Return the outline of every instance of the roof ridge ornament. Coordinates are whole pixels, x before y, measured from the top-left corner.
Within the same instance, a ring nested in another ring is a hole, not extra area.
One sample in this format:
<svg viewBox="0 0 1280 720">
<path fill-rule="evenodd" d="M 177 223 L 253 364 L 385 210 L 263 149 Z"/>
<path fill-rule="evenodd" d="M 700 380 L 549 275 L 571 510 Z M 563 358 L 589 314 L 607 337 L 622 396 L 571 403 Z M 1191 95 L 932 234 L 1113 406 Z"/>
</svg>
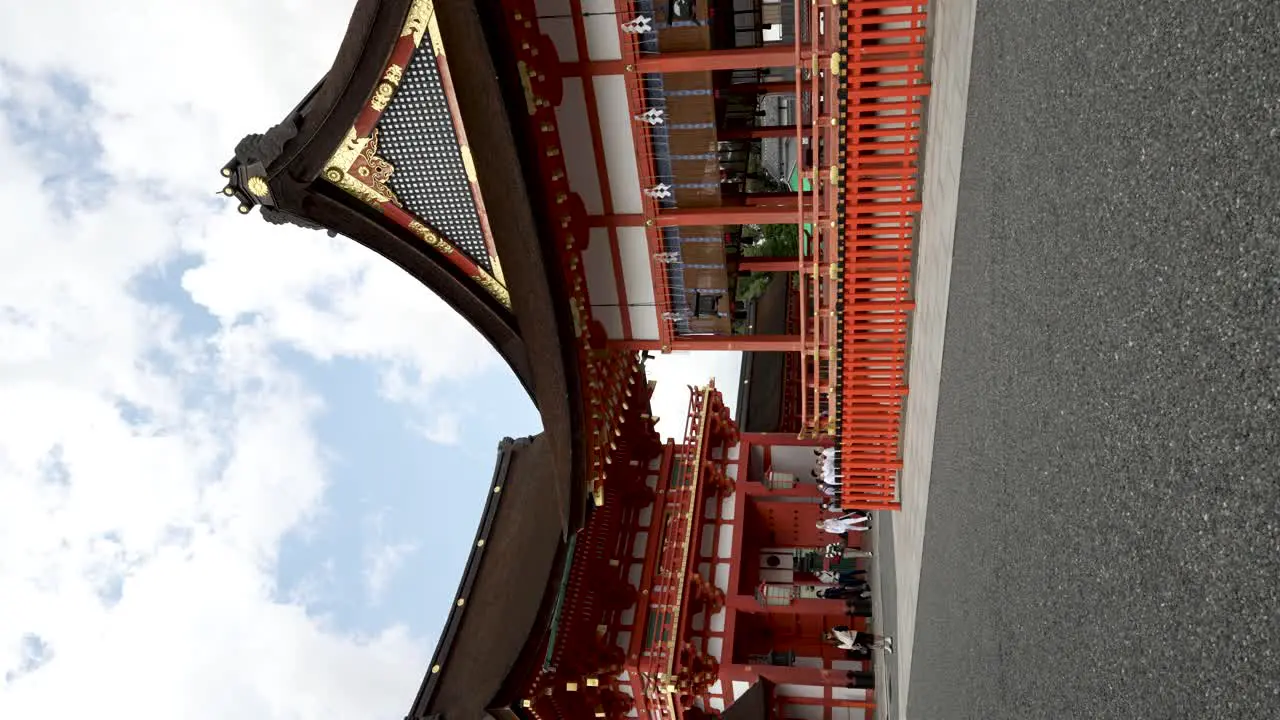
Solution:
<svg viewBox="0 0 1280 720">
<path fill-rule="evenodd" d="M 235 147 L 235 161 L 244 166 L 256 162 L 269 165 L 279 158 L 288 142 L 297 136 L 299 130 L 296 117 L 291 115 L 262 134 L 248 134 Z"/>
<path fill-rule="evenodd" d="M 261 206 L 262 218 L 269 223 L 279 225 L 290 224 L 313 230 L 327 230 L 321 225 L 280 209 L 277 205 L 271 185 L 270 166 L 278 161 L 284 153 L 286 145 L 299 134 L 298 114 L 294 112 L 264 133 L 255 133 L 247 135 L 236 145 L 233 159 L 222 168 L 221 175 L 228 181 L 221 192 L 226 196 L 234 198 L 239 202 L 238 209 L 241 214 L 247 214 L 256 206 Z M 328 233 L 331 237 L 337 234 L 329 229 Z"/>
</svg>

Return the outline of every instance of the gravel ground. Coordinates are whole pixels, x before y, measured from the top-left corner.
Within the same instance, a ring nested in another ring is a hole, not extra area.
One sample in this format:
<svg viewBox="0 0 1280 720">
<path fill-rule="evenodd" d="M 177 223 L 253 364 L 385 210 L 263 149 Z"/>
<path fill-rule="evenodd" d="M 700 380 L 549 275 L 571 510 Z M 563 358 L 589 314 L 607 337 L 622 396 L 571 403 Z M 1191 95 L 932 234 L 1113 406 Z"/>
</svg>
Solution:
<svg viewBox="0 0 1280 720">
<path fill-rule="evenodd" d="M 978 7 L 960 200 L 908 712 L 910 718 L 1276 718 L 1280 716 L 1280 45 L 1280 2 L 981 0 Z"/>
</svg>

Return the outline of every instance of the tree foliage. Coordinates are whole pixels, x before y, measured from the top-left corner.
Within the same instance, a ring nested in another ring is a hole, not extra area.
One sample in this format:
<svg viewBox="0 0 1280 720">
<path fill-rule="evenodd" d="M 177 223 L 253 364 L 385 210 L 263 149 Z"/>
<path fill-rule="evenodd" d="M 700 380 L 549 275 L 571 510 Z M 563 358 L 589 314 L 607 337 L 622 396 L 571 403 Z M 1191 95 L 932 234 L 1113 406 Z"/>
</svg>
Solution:
<svg viewBox="0 0 1280 720">
<path fill-rule="evenodd" d="M 754 238 L 754 242 L 744 243 L 741 252 L 744 257 L 781 257 L 792 258 L 797 257 L 799 249 L 799 229 L 796 223 L 781 223 L 783 224 L 751 225 L 744 227 L 744 236 Z M 746 302 L 753 301 L 762 296 L 768 287 L 775 273 L 753 273 L 738 277 L 736 295 L 738 300 Z M 763 191 L 776 191 L 790 189 L 786 182 L 765 174 L 761 179 Z"/>
<path fill-rule="evenodd" d="M 753 244 L 744 249 L 744 255 L 756 257 L 796 257 L 799 249 L 798 244 L 799 239 L 798 226 L 792 222 L 784 224 L 774 224 L 759 226 L 759 240 Z"/>
</svg>

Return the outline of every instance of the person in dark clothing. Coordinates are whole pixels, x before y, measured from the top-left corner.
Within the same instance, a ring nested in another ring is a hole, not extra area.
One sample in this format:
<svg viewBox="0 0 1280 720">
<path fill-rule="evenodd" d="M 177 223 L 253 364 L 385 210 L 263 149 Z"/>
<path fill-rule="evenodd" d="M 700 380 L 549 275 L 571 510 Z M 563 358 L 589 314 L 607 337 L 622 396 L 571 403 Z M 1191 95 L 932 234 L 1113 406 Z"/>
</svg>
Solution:
<svg viewBox="0 0 1280 720">
<path fill-rule="evenodd" d="M 824 599 L 835 599 L 839 600 L 856 599 L 864 599 L 870 597 L 870 590 L 865 587 L 848 587 L 835 586 L 822 589 L 819 593 L 819 596 Z"/>
<path fill-rule="evenodd" d="M 856 617 L 872 617 L 872 604 L 869 598 L 865 599 L 850 600 L 846 602 L 846 613 L 851 616 Z"/>
<path fill-rule="evenodd" d="M 846 687 L 850 688 L 867 689 L 875 689 L 875 677 L 874 672 L 864 671 L 851 671 L 846 672 Z"/>
</svg>

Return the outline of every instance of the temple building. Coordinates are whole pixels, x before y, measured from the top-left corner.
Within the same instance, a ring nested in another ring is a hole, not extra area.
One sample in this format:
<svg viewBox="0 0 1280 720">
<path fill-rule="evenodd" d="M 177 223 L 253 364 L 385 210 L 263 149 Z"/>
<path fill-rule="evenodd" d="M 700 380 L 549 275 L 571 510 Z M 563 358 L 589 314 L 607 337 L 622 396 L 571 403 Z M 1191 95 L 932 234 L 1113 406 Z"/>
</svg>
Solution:
<svg viewBox="0 0 1280 720">
<path fill-rule="evenodd" d="M 408 718 L 460 719 L 517 717 L 568 720 L 629 717 L 746 720 L 850 719 L 868 717 L 875 707 L 875 673 L 868 655 L 841 650 L 823 640 L 825 629 L 842 625 L 865 629 L 868 602 L 821 598 L 821 571 L 855 570 L 857 550 L 831 552 L 814 521 L 820 517 L 817 487 L 797 481 L 813 465 L 815 445 L 792 434 L 740 434 L 714 384 L 692 389 L 683 442 L 659 442 L 647 410 L 652 387 L 639 364 L 629 380 L 629 408 L 620 419 L 621 432 L 605 459 L 610 475 L 602 503 L 591 508 L 582 527 L 565 538 L 553 523 L 537 521 L 557 512 L 557 478 L 547 468 L 543 438 L 503 442 L 491 492 L 453 609 Z"/>
<path fill-rule="evenodd" d="M 540 409 L 542 434 L 503 445 L 489 505 L 451 617 L 410 717 L 706 717 L 859 718 L 875 701 L 870 668 L 822 641 L 823 628 L 865 622 L 862 604 L 819 599 L 815 571 L 850 561 L 824 551 L 818 487 L 806 481 L 818 447 L 833 447 L 843 509 L 896 510 L 898 493 L 924 100 L 925 5 L 907 0 L 355 0 L 353 14 L 332 66 L 277 126 L 243 139 L 222 170 L 225 194 L 246 214 L 326 232 L 363 244 L 413 275 L 467 319 L 504 358 Z M 750 410 L 741 432 L 712 386 L 694 392 L 687 433 L 680 444 L 657 440 L 643 367 L 645 354 L 695 350 L 744 351 Z"/>
</svg>

